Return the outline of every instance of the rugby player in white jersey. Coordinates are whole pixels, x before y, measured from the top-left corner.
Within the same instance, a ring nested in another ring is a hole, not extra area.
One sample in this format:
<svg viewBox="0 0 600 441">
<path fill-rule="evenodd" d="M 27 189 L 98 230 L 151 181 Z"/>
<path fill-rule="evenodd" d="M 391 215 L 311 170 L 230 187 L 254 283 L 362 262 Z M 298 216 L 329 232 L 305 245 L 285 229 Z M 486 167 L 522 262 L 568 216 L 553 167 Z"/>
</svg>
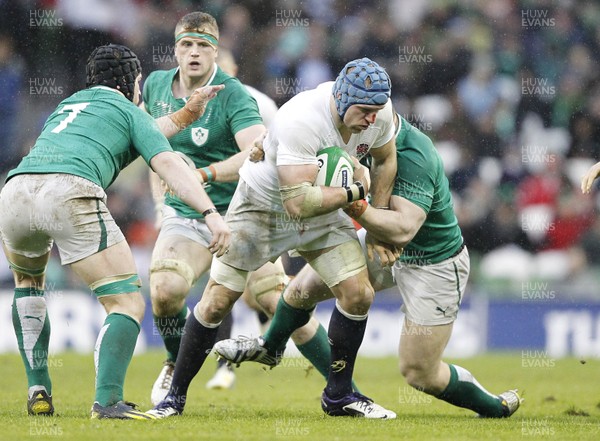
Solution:
<svg viewBox="0 0 600 441">
<path fill-rule="evenodd" d="M 391 91 L 389 76 L 377 63 L 365 58 L 347 63 L 335 82 L 324 83 L 313 90 L 302 92 L 280 108 L 264 144 L 265 160 L 258 163 L 245 162 L 240 171 L 240 181 L 225 218 L 232 231 L 232 247 L 223 258 L 213 260 L 210 279 L 202 298 L 186 322 L 171 388 L 166 398 L 149 412 L 159 418 L 181 414 L 185 405 L 189 384 L 203 364 L 215 341 L 217 327 L 243 291 L 248 273 L 292 248 L 302 255 L 332 290 L 336 304 L 330 320 L 328 335 L 331 345 L 331 361 L 327 385 L 322 395 L 322 408 L 327 414 L 335 416 L 349 415 L 383 419 L 395 418 L 396 414 L 375 403 L 369 398 L 352 390 L 351 380 L 357 353 L 363 338 L 369 308 L 373 300 L 374 291 L 369 281 L 364 257 L 352 221 L 339 210 L 356 200 L 363 199 L 369 190 L 375 207 L 389 202 L 396 171 L 393 113 L 389 99 Z M 330 146 L 341 147 L 355 158 L 354 183 L 346 187 L 312 186 L 318 172 L 317 151 Z M 316 304 L 308 302 L 300 307 L 291 307 L 284 297 L 305 298 L 304 286 L 292 280 L 279 303 L 269 331 L 289 333 L 308 322 Z M 283 349 L 263 346 L 261 339 L 248 339 L 241 349 L 248 357 L 273 366 L 277 364 Z M 370 151 L 373 158 L 372 183 L 368 171 L 357 162 Z"/>
<path fill-rule="evenodd" d="M 266 324 L 274 314 L 284 285 L 278 285 L 284 280 L 286 285 L 289 281 L 280 259 L 273 264 L 269 263 L 255 271 L 249 276 L 246 288 L 242 296 L 248 306 L 257 311 L 260 324 L 266 330 Z M 327 378 L 329 370 L 330 351 L 326 330 L 313 315 L 306 325 L 299 328 L 292 333 L 291 338 L 301 354 L 311 362 L 318 372 Z M 267 95 L 248 85 L 243 85 L 257 102 L 259 113 L 267 130 L 272 123 L 278 108 L 275 102 Z M 235 375 L 231 365 L 225 358 L 219 358 L 216 374 L 205 384 L 208 389 L 224 389 L 232 387 L 235 380 Z M 237 77 L 238 71 L 238 66 L 231 51 L 221 47 L 216 60 L 219 67 L 230 76 Z M 232 320 L 224 320 L 219 328 L 216 341 L 220 341 L 231 337 Z M 353 389 L 358 390 L 354 383 Z"/>
</svg>

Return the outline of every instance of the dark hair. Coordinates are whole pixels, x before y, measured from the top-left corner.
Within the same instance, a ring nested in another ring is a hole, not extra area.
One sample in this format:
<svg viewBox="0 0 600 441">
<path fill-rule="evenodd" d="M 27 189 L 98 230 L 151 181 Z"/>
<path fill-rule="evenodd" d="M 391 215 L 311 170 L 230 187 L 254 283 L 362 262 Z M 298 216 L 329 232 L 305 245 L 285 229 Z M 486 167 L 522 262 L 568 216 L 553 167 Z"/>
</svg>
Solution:
<svg viewBox="0 0 600 441">
<path fill-rule="evenodd" d="M 86 87 L 90 87 L 100 85 L 112 88 L 121 91 L 130 101 L 134 100 L 135 80 L 141 72 L 141 65 L 136 55 L 127 46 L 112 44 L 103 46 L 97 47 L 90 55 L 87 61 L 86 72 L 87 76 L 86 83 Z"/>
</svg>

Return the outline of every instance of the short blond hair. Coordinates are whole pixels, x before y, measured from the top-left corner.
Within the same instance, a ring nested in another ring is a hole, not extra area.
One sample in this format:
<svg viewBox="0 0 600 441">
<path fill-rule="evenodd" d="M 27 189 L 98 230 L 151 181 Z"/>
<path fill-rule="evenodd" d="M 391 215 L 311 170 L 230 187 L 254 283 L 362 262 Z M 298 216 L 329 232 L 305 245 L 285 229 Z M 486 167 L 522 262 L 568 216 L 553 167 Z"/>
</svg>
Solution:
<svg viewBox="0 0 600 441">
<path fill-rule="evenodd" d="M 185 15 L 179 20 L 175 28 L 175 37 L 182 32 L 195 32 L 213 35 L 218 41 L 219 35 L 219 29 L 215 18 L 210 14 L 202 12 L 193 12 Z"/>
</svg>

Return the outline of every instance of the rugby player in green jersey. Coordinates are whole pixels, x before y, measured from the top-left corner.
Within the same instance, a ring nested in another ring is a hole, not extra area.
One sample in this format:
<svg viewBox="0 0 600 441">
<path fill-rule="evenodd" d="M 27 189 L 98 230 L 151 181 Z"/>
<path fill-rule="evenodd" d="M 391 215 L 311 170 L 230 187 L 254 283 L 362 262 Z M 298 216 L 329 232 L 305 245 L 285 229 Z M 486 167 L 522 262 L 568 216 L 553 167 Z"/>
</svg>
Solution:
<svg viewBox="0 0 600 441">
<path fill-rule="evenodd" d="M 121 170 L 139 156 L 191 207 L 203 216 L 211 233 L 209 251 L 219 256 L 226 252 L 230 239 L 229 229 L 195 175 L 172 149 L 152 118 L 138 108 L 141 74 L 140 62 L 126 46 L 109 45 L 96 48 L 87 61 L 87 88 L 62 101 L 48 119 L 34 146 L 17 167 L 8 173 L 7 181 L 0 194 L 0 231 L 5 253 L 13 272 L 16 287 L 12 309 L 13 323 L 29 386 L 28 413 L 32 415 L 52 415 L 54 411 L 52 400 L 52 386 L 48 371 L 48 353 L 50 326 L 44 295 L 45 272 L 52 246 L 56 242 L 63 265 L 69 265 L 94 293 L 106 311 L 107 316 L 95 346 L 96 389 L 91 418 L 152 419 L 151 415 L 138 411 L 132 403 L 123 400 L 123 384 L 140 329 L 145 307 L 140 290 L 141 284 L 130 248 L 107 208 L 105 189 L 110 186 Z M 201 109 L 222 87 L 207 87 L 199 90 L 197 104 Z"/>
<path fill-rule="evenodd" d="M 450 338 L 465 290 L 470 270 L 470 260 L 454 210 L 448 179 L 445 175 L 442 161 L 430 138 L 396 113 L 397 134 L 396 141 L 398 171 L 389 206 L 376 208 L 360 200 L 346 211 L 365 228 L 366 234 L 366 246 L 372 256 L 375 250 L 380 259 L 367 259 L 371 281 L 380 289 L 397 286 L 403 301 L 402 309 L 405 314 L 399 348 L 400 371 L 410 386 L 456 406 L 473 410 L 483 417 L 498 418 L 511 416 L 518 408 L 522 400 L 515 389 L 495 395 L 483 388 L 470 372 L 462 367 L 442 361 L 442 356 Z M 386 243 L 404 251 L 398 259 L 393 258 Z"/>
<path fill-rule="evenodd" d="M 365 228 L 358 233 L 367 259 L 370 279 L 376 291 L 397 286 L 403 299 L 402 309 L 405 314 L 399 349 L 400 371 L 412 387 L 454 405 L 470 409 L 485 417 L 495 418 L 508 417 L 518 409 L 521 400 L 516 390 L 510 390 L 498 395 L 491 394 L 480 385 L 470 372 L 459 366 L 442 362 L 442 356 L 450 337 L 464 293 L 470 269 L 469 257 L 454 210 L 448 179 L 445 175 L 442 160 L 429 137 L 413 126 L 399 115 L 395 113 L 396 135 L 397 176 L 388 206 L 374 207 L 363 200 L 353 202 L 345 211 Z M 296 276 L 315 297 L 330 295 L 317 273 L 307 266 Z M 226 358 L 239 360 L 245 356 L 236 350 L 245 344 L 243 339 L 221 341 L 214 349 Z M 276 329 L 270 329 L 263 337 L 271 348 L 285 343 L 286 336 Z M 283 295 L 286 302 L 301 308 L 301 303 L 292 297 Z M 271 328 L 277 327 L 279 323 L 275 314 Z"/>
<path fill-rule="evenodd" d="M 201 12 L 193 12 L 181 18 L 175 28 L 175 54 L 178 64 L 177 68 L 150 73 L 144 85 L 142 107 L 154 117 L 174 150 L 185 155 L 193 168 L 198 168 L 208 194 L 221 214 L 226 212 L 237 184 L 238 171 L 257 137 L 266 132 L 256 102 L 238 79 L 227 74 L 217 66 L 219 29 L 213 16 Z M 151 398 L 153 404 L 158 404 L 169 390 L 188 311 L 185 300 L 192 286 L 211 267 L 212 255 L 207 248 L 210 235 L 201 216 L 177 197 L 167 193 L 163 200 L 162 195 L 154 193 L 159 213 L 160 232 L 153 253 L 150 274 L 151 298 L 155 324 L 167 348 L 167 359 L 152 389 Z M 281 291 L 288 280 L 279 258 L 275 263 L 268 262 L 249 276 L 245 289 L 270 314 L 274 313 Z M 306 326 L 298 329 L 293 338 L 300 351 L 323 375 L 327 375 L 329 360 L 329 348 L 326 332 L 313 318 Z M 197 98 L 195 90 L 203 85 L 225 85 L 216 98 L 208 103 L 202 116 L 193 112 L 193 104 Z M 225 388 L 232 386 L 235 377 L 228 367 L 223 365 L 209 385 Z M 228 315 L 219 326 L 219 334 L 229 336 L 232 318 Z M 174 112 L 184 112 L 176 124 L 170 116 Z M 152 187 L 160 187 L 155 181 Z"/>
</svg>

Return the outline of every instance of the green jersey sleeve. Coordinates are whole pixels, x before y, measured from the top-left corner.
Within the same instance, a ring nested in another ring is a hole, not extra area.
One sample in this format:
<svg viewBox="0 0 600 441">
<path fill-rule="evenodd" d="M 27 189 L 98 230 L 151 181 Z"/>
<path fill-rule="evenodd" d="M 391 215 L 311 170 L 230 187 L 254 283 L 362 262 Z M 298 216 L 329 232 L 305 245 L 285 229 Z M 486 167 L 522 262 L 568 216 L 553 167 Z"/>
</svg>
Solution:
<svg viewBox="0 0 600 441">
<path fill-rule="evenodd" d="M 246 88 L 235 78 L 231 78 L 225 81 L 225 89 L 219 93 L 227 91 L 225 99 L 226 119 L 231 131 L 234 135 L 244 129 L 254 125 L 263 124 L 256 101 L 250 94 Z"/>
<path fill-rule="evenodd" d="M 137 108 L 132 110 L 131 137 L 131 142 L 136 151 L 141 155 L 148 165 L 150 165 L 150 160 L 157 154 L 166 151 L 173 151 L 167 139 L 162 133 L 153 118 L 141 109 Z"/>
</svg>

